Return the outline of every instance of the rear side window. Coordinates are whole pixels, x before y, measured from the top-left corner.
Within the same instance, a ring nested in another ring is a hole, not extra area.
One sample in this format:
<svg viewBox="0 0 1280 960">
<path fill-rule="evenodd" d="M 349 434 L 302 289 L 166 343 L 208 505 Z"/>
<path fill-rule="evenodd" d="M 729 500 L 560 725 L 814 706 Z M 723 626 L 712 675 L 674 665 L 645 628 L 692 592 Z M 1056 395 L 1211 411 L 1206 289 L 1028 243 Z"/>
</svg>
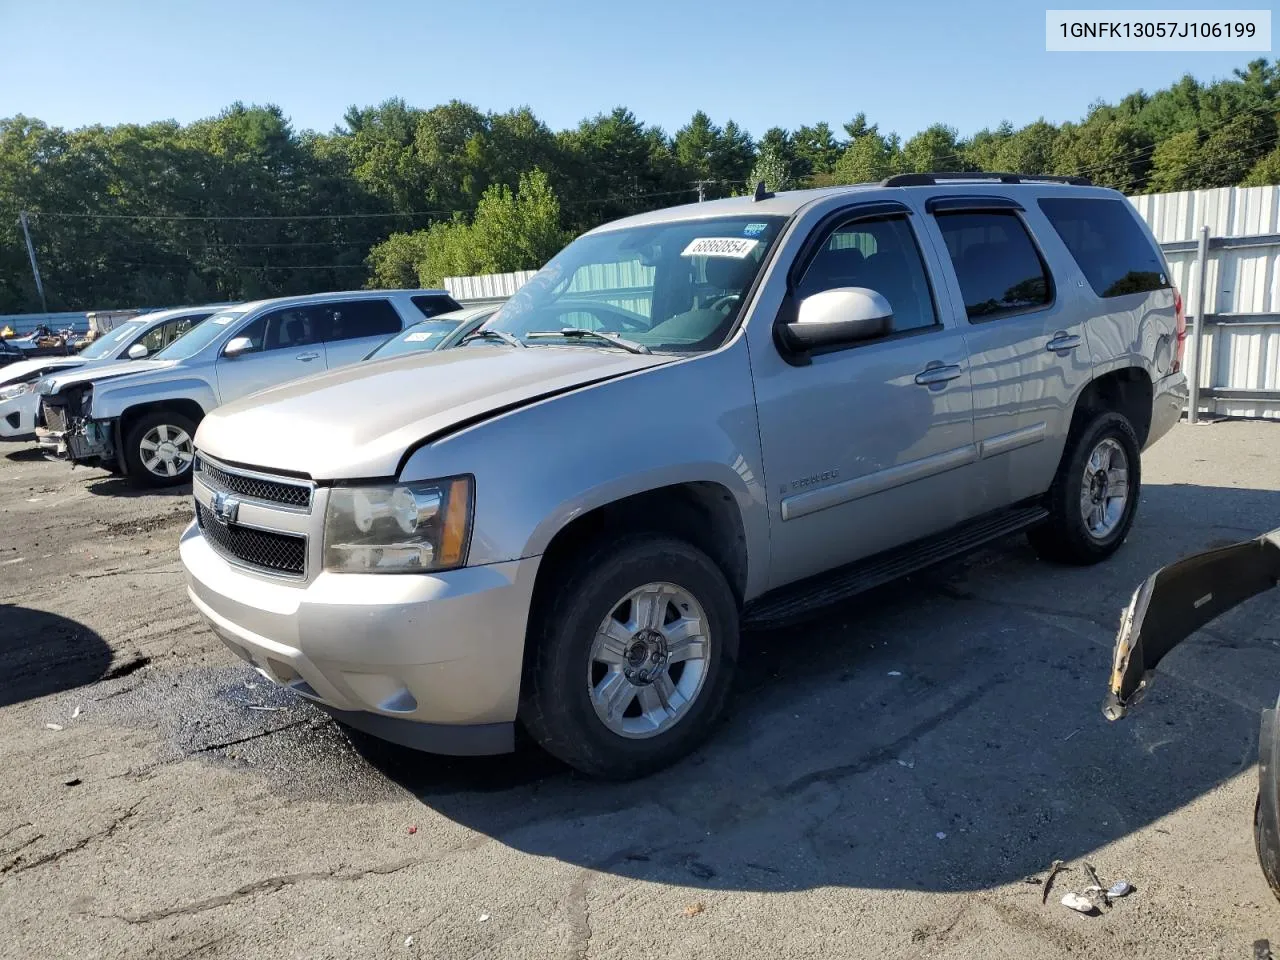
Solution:
<svg viewBox="0 0 1280 960">
<path fill-rule="evenodd" d="M 982 212 L 937 213 L 937 220 L 960 285 L 968 318 L 974 321 L 984 321 L 1045 306 L 1052 301 L 1052 283 L 1048 270 L 1020 218 L 1012 212 Z"/>
<path fill-rule="evenodd" d="M 346 301 L 327 305 L 328 321 L 325 330 L 321 331 L 320 339 L 328 342 L 379 336 L 385 336 L 400 332 L 402 324 L 399 315 L 388 301 L 380 299 Z"/>
<path fill-rule="evenodd" d="M 461 309 L 460 305 L 451 297 L 446 295 L 419 295 L 411 297 L 411 301 L 424 316 L 429 319 L 442 313 L 449 312 Z"/>
<path fill-rule="evenodd" d="M 1065 244 L 1097 296 L 1107 298 L 1169 287 L 1160 255 L 1139 225 L 1127 203 L 1119 200 L 1063 198 L 1046 198 L 1039 201 L 1041 209 Z"/>
</svg>

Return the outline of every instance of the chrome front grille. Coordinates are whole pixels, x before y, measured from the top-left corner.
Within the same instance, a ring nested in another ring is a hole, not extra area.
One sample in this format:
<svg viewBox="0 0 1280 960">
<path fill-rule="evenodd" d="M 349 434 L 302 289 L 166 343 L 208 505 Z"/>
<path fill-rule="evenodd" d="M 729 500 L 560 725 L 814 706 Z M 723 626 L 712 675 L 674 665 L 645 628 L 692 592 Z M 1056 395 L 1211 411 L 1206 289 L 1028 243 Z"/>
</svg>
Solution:
<svg viewBox="0 0 1280 960">
<path fill-rule="evenodd" d="M 265 476 L 249 471 L 241 471 L 225 467 L 210 460 L 206 456 L 197 454 L 194 465 L 195 474 L 212 490 L 233 493 L 242 497 L 284 506 L 308 510 L 311 506 L 313 488 L 309 483 Z"/>
<path fill-rule="evenodd" d="M 197 521 L 207 543 L 214 551 L 236 565 L 270 576 L 302 580 L 307 579 L 309 560 L 309 542 L 319 542 L 323 499 L 315 513 L 317 489 L 310 481 L 266 473 L 217 461 L 197 450 L 194 463 L 193 490 Z"/>
<path fill-rule="evenodd" d="M 278 575 L 301 577 L 305 576 L 306 538 L 302 536 L 272 532 L 230 523 L 223 524 L 202 504 L 196 502 L 197 521 L 205 537 L 216 551 L 239 563 Z"/>
</svg>

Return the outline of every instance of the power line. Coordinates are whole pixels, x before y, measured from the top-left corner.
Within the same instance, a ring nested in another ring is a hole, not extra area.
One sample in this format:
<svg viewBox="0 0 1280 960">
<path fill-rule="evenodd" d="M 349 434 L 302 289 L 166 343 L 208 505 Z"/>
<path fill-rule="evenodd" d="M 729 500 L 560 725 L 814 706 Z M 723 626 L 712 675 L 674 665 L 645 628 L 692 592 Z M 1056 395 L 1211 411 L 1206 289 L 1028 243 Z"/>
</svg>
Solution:
<svg viewBox="0 0 1280 960">
<path fill-rule="evenodd" d="M 307 221 L 373 218 L 400 218 L 405 217 L 469 215 L 475 213 L 474 208 L 449 210 L 445 209 L 386 213 L 382 212 L 327 214 L 253 215 L 185 215 L 163 214 L 116 214 L 28 210 L 28 215 L 33 218 L 148 221 L 174 222 L 275 221 Z M 560 207 L 573 207 L 594 204 L 613 203 L 692 193 L 693 187 L 673 190 L 580 199 L 560 202 Z"/>
<path fill-rule="evenodd" d="M 365 263 L 355 264 L 306 265 L 232 264 L 205 264 L 161 263 L 120 260 L 97 260 L 91 262 L 98 266 L 162 268 L 170 270 L 184 268 L 200 271 L 239 270 L 291 271 L 319 271 L 349 269 L 369 270 Z"/>
<path fill-rule="evenodd" d="M 426 210 L 394 213 L 301 214 L 291 215 L 180 215 L 158 214 L 110 214 L 43 211 L 27 211 L 31 217 L 67 219 L 121 220 L 184 221 L 304 221 L 367 218 L 389 218 L 423 216 L 442 216 L 469 211 Z"/>
</svg>

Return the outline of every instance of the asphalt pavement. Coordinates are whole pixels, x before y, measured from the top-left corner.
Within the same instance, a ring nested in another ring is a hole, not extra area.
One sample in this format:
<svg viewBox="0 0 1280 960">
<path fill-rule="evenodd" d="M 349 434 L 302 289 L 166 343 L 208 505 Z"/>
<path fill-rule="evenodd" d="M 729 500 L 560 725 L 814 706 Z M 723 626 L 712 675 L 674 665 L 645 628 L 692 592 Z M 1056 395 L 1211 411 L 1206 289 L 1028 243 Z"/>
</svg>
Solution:
<svg viewBox="0 0 1280 960">
<path fill-rule="evenodd" d="M 740 674 L 727 719 L 706 746 L 676 767 L 636 784 L 586 782 L 527 745 L 511 756 L 464 760 L 427 756 L 344 733 L 321 713 L 245 668 L 201 624 L 186 597 L 175 542 L 190 515 L 189 490 L 140 494 L 106 473 L 45 461 L 26 445 L 0 444 L 0 932 L 0 957 L 801 957 L 1253 957 L 1255 940 L 1280 941 L 1280 908 L 1255 863 L 1251 835 L 1259 712 L 1280 694 L 1280 589 L 1226 615 L 1168 657 L 1144 703 L 1125 721 L 1108 725 L 1100 712 L 1117 618 L 1136 585 L 1158 566 L 1199 549 L 1249 538 L 1280 524 L 1280 423 L 1238 422 L 1180 426 L 1144 456 L 1144 493 L 1130 541 L 1108 563 L 1074 570 L 1039 562 L 1020 537 L 842 605 L 804 626 L 744 636 Z M 1136 891 L 1097 917 L 1071 913 L 1057 901 L 1087 884 L 1084 860 L 1107 880 L 1128 879 Z M 1066 863 L 1044 905 L 1041 884 L 1054 860 Z"/>
</svg>

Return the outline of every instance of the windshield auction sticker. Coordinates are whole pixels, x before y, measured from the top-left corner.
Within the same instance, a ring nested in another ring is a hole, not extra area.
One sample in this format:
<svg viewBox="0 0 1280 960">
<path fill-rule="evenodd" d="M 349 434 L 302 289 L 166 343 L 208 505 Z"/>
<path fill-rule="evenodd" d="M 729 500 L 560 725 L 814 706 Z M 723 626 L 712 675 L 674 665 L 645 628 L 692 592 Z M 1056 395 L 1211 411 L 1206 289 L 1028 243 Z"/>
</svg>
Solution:
<svg viewBox="0 0 1280 960">
<path fill-rule="evenodd" d="M 759 240 L 747 238 L 718 238 L 698 238 L 690 242 L 681 255 L 685 257 L 699 256 L 736 258 L 741 259 L 747 257 L 759 244 Z"/>
<path fill-rule="evenodd" d="M 1153 52 L 1194 51 L 1198 52 L 1229 51 L 1270 52 L 1272 10 L 1046 10 L 1046 51 L 1144 51 Z"/>
</svg>

